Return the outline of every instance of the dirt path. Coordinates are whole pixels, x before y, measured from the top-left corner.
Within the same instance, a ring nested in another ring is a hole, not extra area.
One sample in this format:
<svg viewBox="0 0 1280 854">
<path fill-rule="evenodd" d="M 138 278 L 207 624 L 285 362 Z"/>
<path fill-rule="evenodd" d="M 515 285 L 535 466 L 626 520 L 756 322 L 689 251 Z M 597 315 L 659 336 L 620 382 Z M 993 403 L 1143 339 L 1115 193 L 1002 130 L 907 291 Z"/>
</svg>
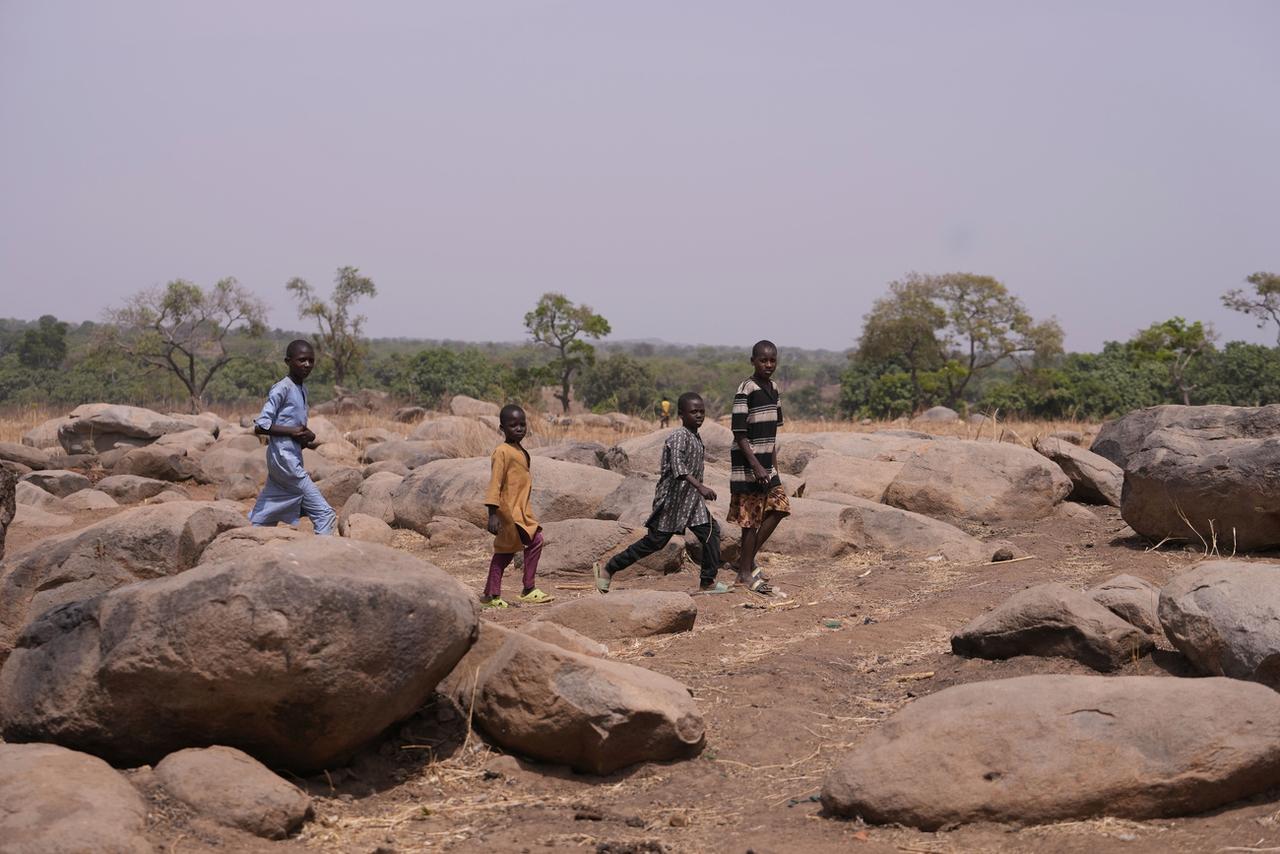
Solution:
<svg viewBox="0 0 1280 854">
<path fill-rule="evenodd" d="M 427 713 L 382 747 L 380 762 L 366 760 L 339 781 L 311 780 L 321 819 L 289 846 L 352 852 L 437 850 L 504 852 L 579 850 L 611 852 L 796 851 L 1188 851 L 1257 849 L 1280 844 L 1279 806 L 1272 797 L 1196 818 L 1141 823 L 1108 819 L 1023 829 L 976 825 L 931 834 L 822 818 L 815 795 L 828 769 L 862 734 L 914 698 L 956 684 L 1034 673 L 1089 673 L 1088 669 L 1065 660 L 1021 659 L 997 663 L 959 659 L 949 653 L 949 634 L 968 619 L 1028 585 L 1052 579 L 1085 586 L 1125 571 L 1159 583 L 1201 556 L 1187 551 L 1147 551 L 1143 542 L 1115 538 L 1124 525 L 1112 509 L 1082 521 L 1055 521 L 1024 530 L 984 532 L 1009 538 L 1036 559 L 980 567 L 901 561 L 863 553 L 821 563 L 772 556 L 766 567 L 788 598 L 772 602 L 742 594 L 697 597 L 700 617 L 692 633 L 616 644 L 613 655 L 676 677 L 691 688 L 708 722 L 707 748 L 699 759 L 592 778 L 499 757 L 473 736 L 461 747 L 466 722 L 450 718 L 448 710 Z M 478 588 L 485 557 L 483 545 L 424 554 Z M 1124 674 L 1183 674 L 1181 658 L 1166 651 L 1127 666 Z M 665 578 L 620 578 L 617 585 L 689 590 L 695 580 L 692 571 Z M 423 738 L 441 752 L 433 764 L 404 738 Z M 516 625 L 531 616 L 528 607 L 495 617 Z M 577 587 L 583 580 L 549 577 L 550 587 Z M 588 590 L 556 589 L 557 596 L 596 595 Z"/>
</svg>

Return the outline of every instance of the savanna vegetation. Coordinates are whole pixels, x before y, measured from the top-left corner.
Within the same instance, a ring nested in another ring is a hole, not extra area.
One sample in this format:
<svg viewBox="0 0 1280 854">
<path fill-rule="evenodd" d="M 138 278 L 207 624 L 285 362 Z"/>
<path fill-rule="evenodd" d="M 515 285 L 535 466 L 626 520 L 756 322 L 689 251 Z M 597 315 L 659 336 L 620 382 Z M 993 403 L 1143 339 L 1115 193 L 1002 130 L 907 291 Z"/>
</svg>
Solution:
<svg viewBox="0 0 1280 854">
<path fill-rule="evenodd" d="M 316 341 L 321 359 L 312 381 L 314 401 L 324 401 L 338 386 L 383 389 L 408 402 L 437 407 L 456 393 L 541 407 L 548 388 L 553 410 L 567 411 L 570 403 L 599 411 L 651 414 L 660 399 L 699 389 L 712 412 L 723 412 L 747 369 L 745 348 L 609 340 L 610 322 L 591 308 L 554 292 L 542 295 L 524 317 L 528 340 L 514 343 L 470 343 L 436 339 L 366 338 L 356 302 L 377 297 L 376 284 L 354 267 L 341 267 L 329 299 L 297 277 L 284 286 L 298 304 L 297 328 L 270 327 L 262 299 L 230 277 L 206 287 L 182 280 L 136 294 L 122 305 L 106 308 L 101 322 L 68 323 L 48 314 L 35 320 L 0 319 L 0 405 L 73 404 L 100 399 L 188 408 L 257 400 L 280 374 L 284 343 L 301 335 Z M 789 347 L 783 340 L 777 380 L 785 393 L 788 414 L 809 419 L 894 418 L 937 405 L 1020 418 L 1096 420 L 1158 403 L 1258 405 L 1280 401 L 1280 348 L 1238 341 L 1220 343 L 1209 322 L 1178 317 L 1153 319 L 1125 341 L 1108 341 L 1099 352 L 1065 352 L 1062 329 L 1054 319 L 1034 319 L 1008 286 L 988 276 L 951 272 L 943 275 L 911 274 L 891 283 L 851 334 L 848 352 Z M 1280 276 L 1260 271 L 1223 295 L 1222 304 L 1280 332 Z"/>
</svg>

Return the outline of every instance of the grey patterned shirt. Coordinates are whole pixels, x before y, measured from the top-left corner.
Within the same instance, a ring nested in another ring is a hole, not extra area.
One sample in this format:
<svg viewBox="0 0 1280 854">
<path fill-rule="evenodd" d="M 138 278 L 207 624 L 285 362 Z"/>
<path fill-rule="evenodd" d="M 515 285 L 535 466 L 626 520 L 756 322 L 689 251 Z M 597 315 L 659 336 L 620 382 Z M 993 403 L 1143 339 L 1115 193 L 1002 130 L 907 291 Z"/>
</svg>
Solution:
<svg viewBox="0 0 1280 854">
<path fill-rule="evenodd" d="M 703 498 L 684 476 L 691 475 L 701 483 L 704 476 L 705 446 L 698 434 L 682 426 L 672 431 L 665 441 L 662 456 L 660 478 L 655 489 L 652 513 L 645 527 L 661 532 L 680 533 L 687 527 L 710 523 L 710 516 Z"/>
</svg>

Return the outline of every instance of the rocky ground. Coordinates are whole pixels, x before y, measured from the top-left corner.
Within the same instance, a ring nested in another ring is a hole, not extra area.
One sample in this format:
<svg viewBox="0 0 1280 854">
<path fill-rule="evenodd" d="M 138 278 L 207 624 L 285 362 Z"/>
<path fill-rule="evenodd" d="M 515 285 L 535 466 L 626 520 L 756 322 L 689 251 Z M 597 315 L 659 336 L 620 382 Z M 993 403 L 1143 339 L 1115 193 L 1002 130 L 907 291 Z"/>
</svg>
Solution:
<svg viewBox="0 0 1280 854">
<path fill-rule="evenodd" d="M 349 764 L 307 776 L 285 775 L 312 796 L 315 816 L 292 838 L 271 841 L 215 823 L 167 794 L 149 767 L 126 773 L 147 796 L 146 838 L 163 851 L 239 851 L 312 850 L 353 852 L 582 850 L 602 852 L 801 851 L 1251 851 L 1280 849 L 1280 804 L 1274 791 L 1191 817 L 1138 821 L 1108 818 L 1024 826 L 977 822 L 928 832 L 895 826 L 874 826 L 825 814 L 817 797 L 831 769 L 889 717 L 913 701 L 953 686 L 1034 674 L 1097 674 L 1096 670 L 1066 658 L 1020 656 L 998 662 L 952 655 L 951 636 L 970 621 L 1029 587 L 1049 581 L 1084 590 L 1125 572 L 1160 586 L 1204 557 L 1204 547 L 1167 543 L 1157 549 L 1126 526 L 1117 507 L 1071 505 L 1039 520 L 961 521 L 958 526 L 983 541 L 1003 541 L 1019 559 L 995 563 L 941 560 L 874 548 L 841 549 L 836 557 L 768 553 L 761 562 L 780 592 L 769 600 L 743 592 L 720 596 L 696 595 L 697 620 L 691 632 L 609 641 L 609 657 L 671 676 L 689 688 L 706 723 L 706 746 L 695 759 L 634 766 L 605 776 L 588 775 L 507 755 L 484 739 L 453 700 L 440 695 Z M 431 537 L 397 528 L 389 545 L 431 562 L 476 592 L 482 585 L 490 546 L 483 537 Z M 1191 664 L 1162 637 L 1153 654 L 1127 659 L 1114 676 L 1194 677 Z M 695 592 L 697 567 L 685 557 L 682 571 L 668 575 L 620 575 L 614 588 Z M 542 585 L 560 601 L 597 595 L 582 572 L 564 572 L 545 561 Z M 49 529 L 16 523 L 8 534 L 8 561 L 38 549 Z M 539 616 L 538 606 L 483 613 L 481 618 L 515 629 Z M 122 512 L 110 508 L 69 512 L 72 531 Z M 213 500 L 221 484 L 183 484 L 193 500 Z"/>
</svg>

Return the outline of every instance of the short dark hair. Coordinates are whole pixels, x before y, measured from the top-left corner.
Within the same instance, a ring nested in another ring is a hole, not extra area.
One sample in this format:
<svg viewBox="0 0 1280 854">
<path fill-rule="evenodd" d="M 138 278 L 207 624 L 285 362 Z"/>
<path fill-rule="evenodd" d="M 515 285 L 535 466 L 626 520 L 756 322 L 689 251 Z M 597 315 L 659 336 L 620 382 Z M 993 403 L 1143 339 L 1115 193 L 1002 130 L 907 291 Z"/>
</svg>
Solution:
<svg viewBox="0 0 1280 854">
<path fill-rule="evenodd" d="M 761 350 L 773 350 L 776 356 L 778 349 L 777 347 L 773 342 L 766 339 L 762 339 L 754 344 L 751 351 L 751 357 L 754 358 L 758 355 Z"/>
<path fill-rule="evenodd" d="M 689 391 L 684 393 L 679 396 L 677 404 L 677 409 L 682 412 L 686 410 L 687 405 L 695 401 L 702 402 L 701 396 L 696 392 Z"/>
<path fill-rule="evenodd" d="M 524 411 L 522 407 L 514 403 L 510 403 L 502 407 L 499 414 L 499 418 L 500 422 L 506 422 L 509 416 L 513 416 L 517 413 L 524 414 Z"/>
<path fill-rule="evenodd" d="M 288 344 L 286 348 L 286 359 L 293 358 L 297 350 L 304 347 L 314 351 L 314 348 L 310 342 L 304 339 L 295 339 Z"/>
</svg>

